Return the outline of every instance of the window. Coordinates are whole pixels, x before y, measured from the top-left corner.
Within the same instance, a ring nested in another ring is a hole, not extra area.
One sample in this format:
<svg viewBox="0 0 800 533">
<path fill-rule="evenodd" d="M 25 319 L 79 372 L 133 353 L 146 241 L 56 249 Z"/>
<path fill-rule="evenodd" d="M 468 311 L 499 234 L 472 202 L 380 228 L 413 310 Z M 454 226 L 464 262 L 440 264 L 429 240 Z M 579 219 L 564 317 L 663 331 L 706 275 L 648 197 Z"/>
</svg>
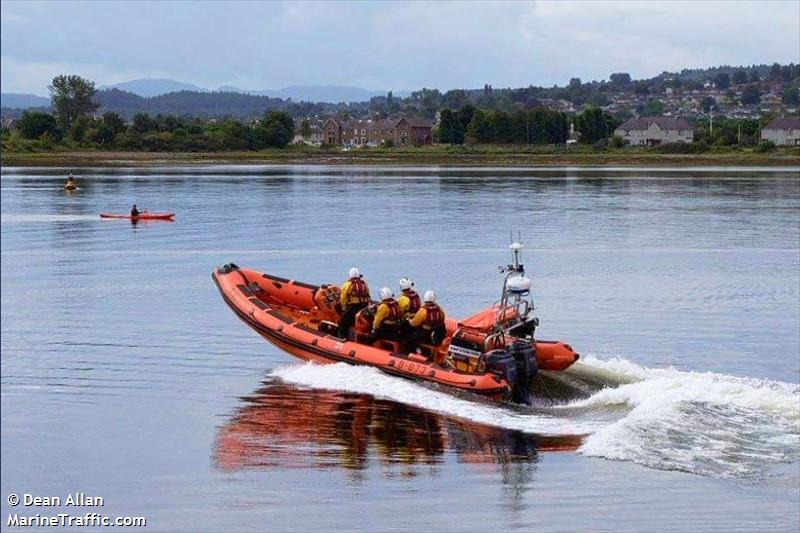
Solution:
<svg viewBox="0 0 800 533">
<path fill-rule="evenodd" d="M 366 139 L 367 138 L 363 137 L 361 139 L 361 144 L 366 144 Z M 363 130 L 362 131 L 363 133 Z"/>
<path fill-rule="evenodd" d="M 366 134 L 365 129 L 361 129 L 361 134 L 362 136 Z"/>
</svg>

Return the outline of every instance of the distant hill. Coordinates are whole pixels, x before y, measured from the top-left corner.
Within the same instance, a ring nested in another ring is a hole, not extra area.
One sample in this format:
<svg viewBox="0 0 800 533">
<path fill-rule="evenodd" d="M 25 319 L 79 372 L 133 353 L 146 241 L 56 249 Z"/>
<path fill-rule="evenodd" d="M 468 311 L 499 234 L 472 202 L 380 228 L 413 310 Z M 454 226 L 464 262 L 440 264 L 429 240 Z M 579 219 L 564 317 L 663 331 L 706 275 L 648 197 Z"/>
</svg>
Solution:
<svg viewBox="0 0 800 533">
<path fill-rule="evenodd" d="M 18 109 L 23 109 L 37 107 L 49 107 L 51 103 L 50 98 L 24 93 L 2 93 L 0 96 L 0 104 L 3 108 Z"/>
<path fill-rule="evenodd" d="M 377 96 L 386 96 L 387 91 L 376 91 L 368 90 L 357 87 L 345 86 L 326 85 L 324 86 L 291 86 L 280 89 L 256 90 L 244 90 L 234 87 L 226 86 L 220 87 L 220 90 L 285 99 L 290 99 L 296 102 L 300 101 L 328 103 L 341 103 L 366 102 Z M 405 96 L 411 93 L 407 91 L 395 93 L 395 96 Z"/>
<path fill-rule="evenodd" d="M 251 90 L 225 85 L 213 92 L 228 93 L 235 93 L 273 98 L 290 99 L 296 102 L 303 101 L 307 102 L 336 103 L 367 102 L 373 97 L 386 95 L 388 91 L 379 91 L 367 90 L 359 87 L 330 85 L 318 86 L 309 86 L 299 85 L 276 89 Z M 111 85 L 99 86 L 100 90 L 118 89 L 144 97 L 150 97 L 159 96 L 171 93 L 187 91 L 196 92 L 211 92 L 212 90 L 172 79 L 153 79 L 145 78 Z M 408 96 L 409 91 L 395 93 L 395 96 Z"/>
<path fill-rule="evenodd" d="M 143 112 L 153 115 L 161 114 L 168 115 L 186 115 L 209 118 L 214 117 L 248 118 L 262 116 L 267 110 L 285 110 L 296 116 L 323 112 L 328 104 L 300 104 L 287 102 L 279 98 L 230 92 L 209 92 L 187 91 L 174 92 L 152 97 L 142 97 L 135 94 L 117 89 L 99 90 L 95 98 L 100 105 L 99 112 L 113 111 L 129 119 L 136 113 Z"/>
<path fill-rule="evenodd" d="M 99 87 L 99 89 L 117 89 L 129 92 L 142 97 L 150 97 L 162 95 L 175 92 L 186 91 L 206 92 L 208 90 L 192 84 L 170 79 L 157 79 L 145 78 L 109 85 Z"/>
</svg>

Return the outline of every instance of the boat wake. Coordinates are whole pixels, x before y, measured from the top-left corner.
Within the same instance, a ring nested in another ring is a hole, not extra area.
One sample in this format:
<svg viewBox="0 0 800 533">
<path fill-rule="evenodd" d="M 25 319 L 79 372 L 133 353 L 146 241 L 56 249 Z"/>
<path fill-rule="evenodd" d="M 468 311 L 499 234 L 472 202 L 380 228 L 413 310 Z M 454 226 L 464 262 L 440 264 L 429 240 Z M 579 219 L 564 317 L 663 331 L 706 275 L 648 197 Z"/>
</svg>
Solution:
<svg viewBox="0 0 800 533">
<path fill-rule="evenodd" d="M 52 214 L 14 214 L 4 214 L 0 215 L 0 220 L 4 223 L 44 223 L 65 222 L 88 221 L 99 221 L 100 219 L 95 215 Z"/>
<path fill-rule="evenodd" d="M 497 427 L 543 436 L 586 435 L 578 452 L 587 456 L 635 462 L 649 467 L 723 478 L 760 478 L 778 463 L 791 463 L 800 460 L 800 387 L 788 383 L 737 377 L 712 373 L 685 372 L 673 368 L 657 369 L 644 367 L 620 358 L 605 360 L 590 355 L 564 372 L 542 374 L 537 380 L 536 396 L 546 399 L 531 407 L 499 405 L 467 395 L 458 395 L 387 375 L 375 369 L 341 364 L 323 366 L 304 364 L 275 369 L 271 374 L 285 382 L 301 386 L 366 394 Z"/>
</svg>

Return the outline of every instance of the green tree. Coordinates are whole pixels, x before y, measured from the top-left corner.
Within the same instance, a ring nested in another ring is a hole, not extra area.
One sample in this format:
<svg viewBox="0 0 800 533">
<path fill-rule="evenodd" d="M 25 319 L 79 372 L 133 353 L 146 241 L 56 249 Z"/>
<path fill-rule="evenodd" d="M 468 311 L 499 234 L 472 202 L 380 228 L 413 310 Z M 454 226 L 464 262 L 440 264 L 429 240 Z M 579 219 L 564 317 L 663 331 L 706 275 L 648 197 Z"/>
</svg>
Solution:
<svg viewBox="0 0 800 533">
<path fill-rule="evenodd" d="M 69 131 L 76 119 L 91 114 L 98 108 L 98 104 L 92 100 L 96 92 L 95 83 L 75 75 L 60 75 L 53 78 L 49 89 L 57 123 L 62 131 Z"/>
<path fill-rule="evenodd" d="M 68 133 L 68 137 L 72 140 L 79 143 L 84 141 L 87 139 L 87 135 L 90 129 L 93 125 L 93 120 L 89 117 L 85 115 L 80 115 L 73 122 Z"/>
<path fill-rule="evenodd" d="M 108 127 L 114 136 L 125 131 L 125 123 L 123 118 L 118 114 L 114 112 L 107 112 L 102 115 L 102 123 Z"/>
<path fill-rule="evenodd" d="M 466 131 L 467 135 L 475 142 L 482 143 L 487 143 L 495 141 L 493 137 L 494 133 L 492 126 L 485 112 L 479 109 L 474 111 L 472 118 Z"/>
<path fill-rule="evenodd" d="M 702 108 L 704 112 L 709 112 L 712 106 L 716 106 L 717 102 L 716 101 L 713 97 L 709 96 L 706 96 L 702 98 L 700 103 Z"/>
<path fill-rule="evenodd" d="M 105 147 L 110 146 L 114 141 L 116 133 L 110 125 L 104 121 L 100 121 L 95 129 L 90 130 L 88 135 L 89 139 Z"/>
<path fill-rule="evenodd" d="M 264 118 L 258 124 L 255 129 L 254 135 L 256 148 L 274 147 L 281 148 L 285 148 L 293 138 L 294 132 L 294 121 L 288 113 L 275 111 L 271 111 L 266 114 Z"/>
<path fill-rule="evenodd" d="M 446 92 L 443 96 L 443 104 L 447 107 L 451 109 L 457 109 L 464 106 L 468 102 L 469 98 L 465 90 L 455 89 Z"/>
<path fill-rule="evenodd" d="M 467 104 L 460 108 L 457 114 L 459 120 L 462 126 L 462 130 L 466 131 L 473 118 L 476 108 L 469 104 Z"/>
<path fill-rule="evenodd" d="M 748 79 L 747 72 L 743 69 L 737 69 L 733 75 L 733 84 L 742 84 L 746 83 Z"/>
<path fill-rule="evenodd" d="M 629 73 L 619 72 L 621 73 L 612 73 L 609 78 L 612 85 L 616 86 L 615 87 L 623 89 L 628 87 L 631 83 L 631 77 Z"/>
<path fill-rule="evenodd" d="M 210 138 L 215 142 L 218 147 L 228 150 L 242 150 L 247 149 L 252 145 L 251 130 L 247 126 L 236 120 L 231 119 L 214 125 L 209 127 L 208 132 Z"/>
<path fill-rule="evenodd" d="M 18 123 L 18 128 L 22 137 L 28 139 L 38 139 L 47 133 L 55 139 L 59 139 L 60 135 L 55 118 L 51 114 L 35 111 L 25 111 L 20 119 Z"/>
<path fill-rule="evenodd" d="M 440 112 L 439 133 L 439 143 L 459 144 L 463 144 L 464 140 L 464 129 L 462 124 L 454 112 L 449 109 L 445 109 Z"/>
<path fill-rule="evenodd" d="M 715 85 L 720 89 L 725 90 L 730 86 L 730 76 L 725 72 L 721 72 L 715 75 L 714 81 Z"/>
<path fill-rule="evenodd" d="M 569 128 L 566 116 L 562 113 L 541 108 L 531 110 L 521 110 L 513 114 L 511 118 L 512 124 L 513 142 L 524 144 L 562 144 L 566 142 Z"/>
<path fill-rule="evenodd" d="M 610 115 L 595 107 L 590 107 L 575 117 L 576 129 L 581 133 L 581 143 L 593 144 L 610 136 L 613 132 L 616 126 L 616 120 Z"/>
<path fill-rule="evenodd" d="M 751 85 L 746 86 L 742 93 L 741 102 L 746 105 L 751 105 L 759 103 L 761 99 L 761 94 L 758 86 L 754 84 L 749 84 Z"/>
<path fill-rule="evenodd" d="M 783 103 L 789 105 L 797 105 L 800 101 L 800 91 L 797 86 L 792 87 L 788 87 L 784 90 L 782 98 Z"/>
<path fill-rule="evenodd" d="M 489 121 L 491 125 L 493 142 L 500 143 L 511 143 L 513 139 L 512 121 L 508 113 L 501 111 L 494 111 L 489 114 Z"/>
<path fill-rule="evenodd" d="M 141 134 L 153 132 L 158 130 L 158 123 L 149 114 L 140 112 L 134 115 L 133 120 L 133 130 Z"/>
</svg>

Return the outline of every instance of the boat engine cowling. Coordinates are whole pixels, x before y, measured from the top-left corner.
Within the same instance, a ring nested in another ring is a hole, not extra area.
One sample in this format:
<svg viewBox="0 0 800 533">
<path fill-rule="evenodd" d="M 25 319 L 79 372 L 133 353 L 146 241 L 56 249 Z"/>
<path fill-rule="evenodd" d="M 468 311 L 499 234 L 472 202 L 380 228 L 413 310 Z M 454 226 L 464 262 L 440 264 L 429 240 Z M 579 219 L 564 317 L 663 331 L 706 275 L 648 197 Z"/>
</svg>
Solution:
<svg viewBox="0 0 800 533">
<path fill-rule="evenodd" d="M 504 378 L 511 388 L 511 399 L 516 403 L 530 405 L 530 390 L 532 383 L 538 372 L 534 347 L 530 342 L 516 341 L 504 349 L 495 350 L 486 354 L 487 369 Z"/>
<path fill-rule="evenodd" d="M 513 355 L 506 349 L 498 349 L 489 352 L 485 355 L 486 359 L 486 369 L 504 379 L 509 385 L 513 386 L 517 381 L 517 365 Z"/>
</svg>

